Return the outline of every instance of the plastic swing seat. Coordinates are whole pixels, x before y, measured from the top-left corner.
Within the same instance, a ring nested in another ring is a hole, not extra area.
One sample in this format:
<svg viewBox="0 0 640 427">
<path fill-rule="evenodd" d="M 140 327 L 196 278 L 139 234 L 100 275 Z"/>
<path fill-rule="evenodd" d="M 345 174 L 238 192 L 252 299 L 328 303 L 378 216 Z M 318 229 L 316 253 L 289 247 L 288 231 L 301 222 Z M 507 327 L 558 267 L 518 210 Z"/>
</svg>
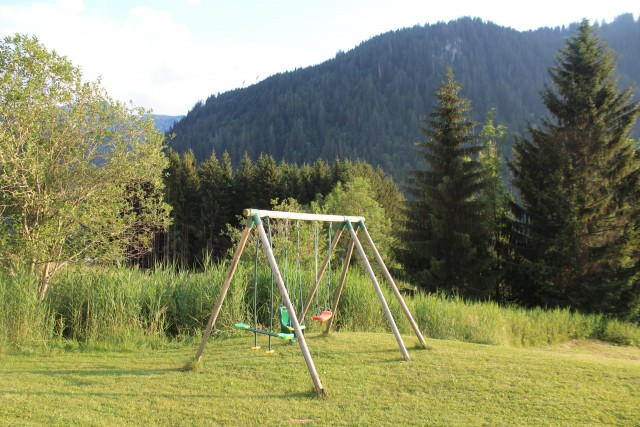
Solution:
<svg viewBox="0 0 640 427">
<path fill-rule="evenodd" d="M 280 317 L 281 328 L 281 332 L 286 333 L 292 333 L 294 330 L 289 314 L 285 306 L 279 306 L 278 309 L 278 313 Z M 300 325 L 301 330 L 305 330 L 305 325 Z"/>
<path fill-rule="evenodd" d="M 312 320 L 317 321 L 319 321 L 323 323 L 329 320 L 333 315 L 332 311 L 330 310 L 323 310 L 320 314 L 312 316 Z"/>
<path fill-rule="evenodd" d="M 250 325 L 243 323 L 235 323 L 235 328 L 252 332 L 260 334 L 268 335 L 270 336 L 279 338 L 283 340 L 291 340 L 295 338 L 295 335 L 292 333 L 277 333 L 258 329 L 250 327 Z"/>
</svg>

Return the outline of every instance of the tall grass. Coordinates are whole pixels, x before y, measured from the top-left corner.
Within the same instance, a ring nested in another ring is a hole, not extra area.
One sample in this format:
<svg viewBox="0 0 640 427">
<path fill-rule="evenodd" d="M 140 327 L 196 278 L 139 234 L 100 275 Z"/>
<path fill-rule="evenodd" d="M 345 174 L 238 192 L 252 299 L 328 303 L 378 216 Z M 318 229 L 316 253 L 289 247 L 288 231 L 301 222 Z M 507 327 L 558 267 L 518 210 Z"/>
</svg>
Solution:
<svg viewBox="0 0 640 427">
<path fill-rule="evenodd" d="M 459 298 L 449 298 L 439 295 L 429 295 L 419 294 L 413 300 L 414 311 L 424 330 L 430 337 L 488 344 L 524 347 L 558 343 L 576 339 L 607 339 L 601 332 L 601 325 L 612 321 L 597 315 L 585 315 L 565 309 L 525 309 L 513 306 L 504 307 L 494 302 L 467 302 Z M 640 328 L 629 325 L 631 334 L 640 337 Z"/>
<path fill-rule="evenodd" d="M 83 345 L 114 345 L 121 348 L 160 345 L 170 339 L 197 339 L 204 329 L 227 272 L 228 263 L 207 265 L 202 272 L 181 272 L 173 268 L 159 268 L 152 272 L 126 268 L 83 266 L 68 270 L 56 276 L 43 303 L 38 301 L 35 282 L 27 273 L 12 277 L 0 274 L 0 350 L 74 342 Z M 496 345 L 523 347 L 558 343 L 574 339 L 597 339 L 619 344 L 640 346 L 640 326 L 596 315 L 586 315 L 563 309 L 524 309 L 517 307 L 505 307 L 493 302 L 469 302 L 462 299 L 419 293 L 404 299 L 426 337 Z M 368 277 L 354 266 L 349 273 L 334 324 L 334 330 L 375 332 L 390 330 L 376 293 Z M 251 262 L 242 262 L 238 268 L 217 321 L 215 334 L 238 333 L 232 326 L 237 322 L 254 323 L 254 270 Z M 282 303 L 276 283 L 272 294 L 270 270 L 262 263 L 257 278 L 256 318 L 261 327 L 268 328 L 272 321 L 277 329 L 279 320 L 273 315 L 276 306 Z M 292 263 L 282 268 L 294 304 L 298 308 L 306 297 L 314 280 L 314 267 L 297 269 Z M 381 279 L 384 294 L 401 333 L 411 334 L 412 330 L 393 294 Z M 327 307 L 327 295 L 335 291 L 339 266 L 335 266 L 331 287 L 324 280 L 320 287 L 317 304 L 313 301 L 309 314 Z M 321 327 L 308 320 L 306 329 L 311 332 L 320 331 Z"/>
<path fill-rule="evenodd" d="M 62 276 L 50 292 L 46 300 L 56 320 L 56 331 L 61 337 L 84 341 L 116 341 L 124 337 L 178 337 L 200 333 L 207 321 L 225 277 L 227 267 L 225 263 L 209 267 L 198 273 L 181 272 L 173 268 L 159 269 L 152 273 L 130 269 L 104 268 L 92 269 L 88 275 L 70 271 Z M 231 288 L 219 317 L 218 324 L 224 327 L 229 326 L 234 318 L 244 313 L 244 288 L 246 269 L 240 268 L 236 274 L 235 286 Z"/>
<path fill-rule="evenodd" d="M 33 276 L 26 271 L 20 271 L 14 276 L 10 276 L 0 269 L 0 353 L 11 346 L 19 348 L 37 345 L 45 345 L 52 340 L 53 321 L 45 305 L 41 304 L 38 297 L 36 281 Z"/>
</svg>

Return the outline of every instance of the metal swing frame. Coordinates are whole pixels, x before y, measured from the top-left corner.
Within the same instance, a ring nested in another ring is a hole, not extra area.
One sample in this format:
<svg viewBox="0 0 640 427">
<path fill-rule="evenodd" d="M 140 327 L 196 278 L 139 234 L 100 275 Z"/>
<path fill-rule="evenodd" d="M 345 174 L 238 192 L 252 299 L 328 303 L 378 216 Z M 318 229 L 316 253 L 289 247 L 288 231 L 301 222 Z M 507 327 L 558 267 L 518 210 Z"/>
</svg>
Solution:
<svg viewBox="0 0 640 427">
<path fill-rule="evenodd" d="M 373 253 L 386 279 L 423 348 L 427 348 L 426 342 L 365 226 L 365 218 L 360 216 L 346 216 L 273 211 L 252 209 L 245 209 L 242 214 L 246 219 L 246 223 L 214 308 L 208 322 L 202 339 L 195 356 L 195 361 L 199 362 L 218 316 L 250 234 L 255 227 L 258 233 L 286 308 L 289 313 L 291 322 L 317 394 L 325 396 L 326 392 L 321 382 L 302 331 L 301 325 L 290 298 L 262 222 L 262 218 L 328 222 L 340 223 L 340 227 L 333 237 L 330 248 L 313 285 L 300 316 L 302 320 L 307 312 L 329 263 L 332 254 L 345 228 L 349 232 L 351 240 L 347 250 L 332 307 L 336 311 L 344 287 L 347 271 L 355 247 L 367 271 L 404 359 L 409 362 L 410 358 L 383 293 L 358 236 L 358 231 L 363 234 Z M 326 333 L 330 332 L 335 315 L 326 322 Z"/>
</svg>

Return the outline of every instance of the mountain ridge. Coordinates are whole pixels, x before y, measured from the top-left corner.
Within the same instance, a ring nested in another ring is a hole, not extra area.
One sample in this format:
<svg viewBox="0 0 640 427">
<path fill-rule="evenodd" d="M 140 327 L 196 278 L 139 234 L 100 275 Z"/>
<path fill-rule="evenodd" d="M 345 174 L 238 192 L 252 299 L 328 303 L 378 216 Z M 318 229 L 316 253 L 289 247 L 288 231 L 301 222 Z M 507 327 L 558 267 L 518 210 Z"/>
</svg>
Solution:
<svg viewBox="0 0 640 427">
<path fill-rule="evenodd" d="M 192 149 L 198 161 L 206 159 L 214 149 L 217 154 L 228 151 L 233 163 L 237 165 L 245 152 L 255 159 L 262 152 L 273 155 L 277 161 L 309 163 L 320 157 L 329 160 L 337 158 L 361 159 L 380 166 L 397 179 L 420 165 L 412 146 L 422 137 L 417 127 L 433 106 L 435 89 L 442 83 L 445 68 L 452 65 L 456 78 L 462 86 L 461 95 L 472 100 L 473 119 L 481 123 L 489 110 L 495 110 L 495 121 L 507 125 L 510 134 L 522 133 L 527 122 L 534 123 L 546 113 L 538 94 L 548 80 L 547 71 L 566 38 L 570 36 L 575 25 L 564 28 L 544 28 L 523 32 L 473 18 L 461 18 L 455 21 L 395 30 L 373 37 L 347 52 L 338 52 L 335 57 L 319 64 L 274 75 L 249 87 L 209 96 L 205 102 L 200 102 L 168 131 L 176 135 L 169 145 L 179 153 Z M 599 27 L 602 37 L 619 56 L 617 71 L 621 87 L 637 86 L 640 67 L 640 20 L 635 22 L 631 13 Z"/>
<path fill-rule="evenodd" d="M 155 127 L 158 131 L 162 132 L 166 132 L 178 121 L 185 117 L 184 115 L 180 115 L 176 116 L 157 114 L 153 114 L 152 117 L 154 121 Z"/>
</svg>

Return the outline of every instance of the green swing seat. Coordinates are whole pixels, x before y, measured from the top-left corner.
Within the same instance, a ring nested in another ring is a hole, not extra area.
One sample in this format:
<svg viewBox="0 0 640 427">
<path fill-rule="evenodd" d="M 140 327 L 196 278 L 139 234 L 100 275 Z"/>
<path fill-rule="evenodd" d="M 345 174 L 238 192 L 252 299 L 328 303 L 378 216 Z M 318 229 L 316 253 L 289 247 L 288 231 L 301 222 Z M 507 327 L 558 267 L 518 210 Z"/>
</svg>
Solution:
<svg viewBox="0 0 640 427">
<path fill-rule="evenodd" d="M 290 332 L 284 333 L 283 332 L 279 333 L 272 332 L 259 329 L 253 328 L 249 325 L 244 323 L 235 323 L 235 328 L 252 332 L 260 334 L 268 335 L 270 336 L 279 338 L 283 340 L 293 340 L 296 335 Z"/>
<path fill-rule="evenodd" d="M 281 331 L 283 333 L 292 333 L 294 330 L 289 314 L 285 306 L 279 306 L 278 309 L 279 319 L 280 317 Z M 300 329 L 304 331 L 305 327 L 304 325 L 300 325 Z"/>
</svg>

